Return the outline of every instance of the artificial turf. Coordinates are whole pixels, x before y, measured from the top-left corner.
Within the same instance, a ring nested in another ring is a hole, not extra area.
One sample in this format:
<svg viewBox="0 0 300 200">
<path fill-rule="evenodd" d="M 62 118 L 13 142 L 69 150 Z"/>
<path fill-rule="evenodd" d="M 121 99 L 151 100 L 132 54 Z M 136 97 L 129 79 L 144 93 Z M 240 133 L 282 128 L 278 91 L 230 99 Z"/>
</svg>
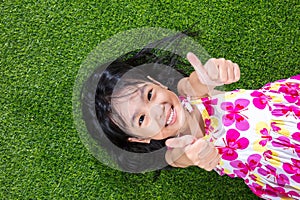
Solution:
<svg viewBox="0 0 300 200">
<path fill-rule="evenodd" d="M 72 90 L 78 69 L 88 54 L 102 41 L 121 31 L 139 27 L 161 27 L 180 31 L 188 28 L 197 21 L 195 28 L 202 32 L 196 39 L 212 57 L 224 57 L 238 63 L 241 69 L 241 80 L 226 89 L 244 88 L 255 89 L 270 81 L 285 78 L 300 73 L 299 50 L 300 4 L 298 0 L 282 1 L 231 1 L 201 0 L 132 1 L 128 0 L 120 1 L 57 1 L 14 0 L 0 2 L 0 152 L 0 199 L 257 199 L 241 180 L 218 176 L 215 172 L 207 172 L 195 167 L 165 171 L 155 180 L 153 172 L 141 174 L 129 174 L 111 169 L 98 162 L 84 147 L 79 138 L 73 122 L 72 111 Z"/>
</svg>

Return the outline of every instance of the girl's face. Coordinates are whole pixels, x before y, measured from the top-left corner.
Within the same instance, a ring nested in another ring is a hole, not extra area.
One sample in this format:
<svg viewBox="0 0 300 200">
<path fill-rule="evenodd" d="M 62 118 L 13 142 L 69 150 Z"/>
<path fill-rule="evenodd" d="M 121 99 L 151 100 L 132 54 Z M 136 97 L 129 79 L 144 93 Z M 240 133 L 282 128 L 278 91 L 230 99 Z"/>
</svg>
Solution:
<svg viewBox="0 0 300 200">
<path fill-rule="evenodd" d="M 151 82 L 140 83 L 133 91 L 128 88 L 122 90 L 122 93 L 128 94 L 117 98 L 113 98 L 112 102 L 112 106 L 122 118 L 126 125 L 123 128 L 128 134 L 141 139 L 153 139 L 158 140 L 178 135 L 180 131 L 185 125 L 185 112 L 177 95 L 160 84 L 155 84 Z"/>
</svg>

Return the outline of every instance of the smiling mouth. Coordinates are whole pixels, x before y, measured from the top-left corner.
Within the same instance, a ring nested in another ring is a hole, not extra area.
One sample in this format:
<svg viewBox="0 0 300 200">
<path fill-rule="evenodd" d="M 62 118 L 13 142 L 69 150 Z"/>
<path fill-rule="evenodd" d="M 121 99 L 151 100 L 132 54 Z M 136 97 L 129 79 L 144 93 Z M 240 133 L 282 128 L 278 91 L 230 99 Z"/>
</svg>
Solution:
<svg viewBox="0 0 300 200">
<path fill-rule="evenodd" d="M 167 127 L 169 125 L 173 124 L 175 122 L 176 118 L 176 112 L 173 106 L 171 106 L 170 111 L 170 113 L 167 121 L 166 122 L 165 127 Z"/>
</svg>

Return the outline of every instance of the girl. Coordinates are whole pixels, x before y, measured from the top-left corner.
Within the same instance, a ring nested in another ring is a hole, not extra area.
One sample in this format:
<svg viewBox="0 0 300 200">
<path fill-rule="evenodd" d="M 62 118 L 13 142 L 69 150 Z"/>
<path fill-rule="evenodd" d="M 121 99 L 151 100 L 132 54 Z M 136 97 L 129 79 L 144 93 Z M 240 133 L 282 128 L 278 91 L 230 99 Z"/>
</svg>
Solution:
<svg viewBox="0 0 300 200">
<path fill-rule="evenodd" d="M 190 77 L 181 79 L 172 79 L 173 83 L 179 81 L 178 85 L 179 97 L 173 92 L 169 90 L 161 83 L 151 78 L 147 72 L 138 68 L 139 64 L 134 63 L 135 57 L 122 61 L 118 60 L 109 65 L 97 78 L 99 79 L 95 97 L 95 108 L 98 121 L 106 137 L 120 148 L 128 151 L 140 153 L 141 157 L 124 159 L 123 154 L 117 154 L 111 150 L 107 150 L 123 168 L 130 168 L 143 169 L 161 167 L 165 161 L 172 166 L 179 167 L 185 167 L 196 163 L 196 160 L 203 157 L 213 167 L 217 158 L 213 152 L 212 144 L 217 148 L 222 159 L 214 169 L 221 175 L 226 174 L 230 176 L 243 178 L 251 190 L 258 196 L 265 199 L 300 198 L 300 162 L 299 158 L 300 150 L 300 96 L 300 76 L 297 76 L 265 85 L 261 90 L 239 90 L 217 94 L 211 89 L 219 79 L 224 83 L 230 83 L 239 79 L 238 66 L 229 62 L 222 64 L 225 60 L 210 60 L 210 63 L 220 64 L 204 71 L 198 58 L 194 54 L 190 53 L 186 56 L 196 71 Z M 202 151 L 190 151 L 191 147 L 189 144 L 203 144 L 203 140 L 198 140 L 195 138 L 204 138 L 210 142 Z M 159 152 L 164 149 L 163 153 L 159 153 L 152 157 L 147 158 L 148 162 L 140 163 L 138 158 L 146 156 L 145 152 Z M 168 149 L 164 148 L 166 139 L 174 137 L 180 138 L 167 141 Z M 161 70 L 162 66 L 154 64 L 153 68 Z M 209 81 L 206 88 L 202 81 L 207 81 L 209 77 Z M 210 76 L 217 69 L 217 77 Z M 212 97 L 199 98 L 209 94 Z M 150 71 L 154 74 L 165 74 L 156 72 Z M 182 155 L 182 150 L 187 152 Z M 182 149 L 173 147 L 183 147 Z"/>
</svg>

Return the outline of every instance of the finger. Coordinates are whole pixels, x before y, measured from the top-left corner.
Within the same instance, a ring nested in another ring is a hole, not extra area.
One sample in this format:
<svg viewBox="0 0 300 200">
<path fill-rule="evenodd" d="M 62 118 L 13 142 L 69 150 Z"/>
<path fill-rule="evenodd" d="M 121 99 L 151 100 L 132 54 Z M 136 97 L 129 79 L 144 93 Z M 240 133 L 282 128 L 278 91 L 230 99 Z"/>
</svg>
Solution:
<svg viewBox="0 0 300 200">
<path fill-rule="evenodd" d="M 228 78 L 226 82 L 226 84 L 230 84 L 231 83 L 235 80 L 234 65 L 232 62 L 233 61 L 228 60 L 226 61 L 227 69 L 227 78 Z"/>
<path fill-rule="evenodd" d="M 209 161 L 205 158 L 207 158 L 207 155 L 211 153 L 211 150 L 214 148 L 209 147 L 209 142 L 201 138 L 197 140 L 193 143 L 193 144 L 187 147 L 186 148 L 186 154 L 193 162 L 196 165 L 203 163 L 202 159 L 203 160 Z"/>
<path fill-rule="evenodd" d="M 220 158 L 219 159 L 219 154 L 217 150 L 215 149 L 214 149 L 209 153 L 211 154 L 208 154 L 206 158 L 202 160 L 205 160 L 206 163 L 211 166 L 215 163 L 219 163 L 218 162 Z"/>
<path fill-rule="evenodd" d="M 187 58 L 191 65 L 194 67 L 195 71 L 196 71 L 200 70 L 198 69 L 204 66 L 202 64 L 201 62 L 195 54 L 191 52 L 188 52 L 187 54 Z"/>
<path fill-rule="evenodd" d="M 193 145 L 195 149 L 196 151 L 197 149 L 198 154 L 201 153 L 205 152 L 209 146 L 209 142 L 206 140 L 202 138 L 200 138 L 196 140 L 193 144 Z"/>
<path fill-rule="evenodd" d="M 201 62 L 196 55 L 191 52 L 190 51 L 187 55 L 187 58 L 191 65 L 192 65 L 198 76 L 200 81 L 204 84 L 208 84 L 206 83 L 209 82 L 210 79 L 208 75 L 207 76 L 207 72 L 204 68 Z"/>
<path fill-rule="evenodd" d="M 212 143 L 209 143 L 208 147 L 206 148 L 207 150 L 200 154 L 199 155 L 199 159 L 198 166 L 203 168 L 208 171 L 212 170 L 218 163 L 219 159 L 219 156 L 218 151 L 214 146 Z"/>
<path fill-rule="evenodd" d="M 201 160 L 199 158 L 199 153 L 204 153 L 207 149 L 208 144 L 207 141 L 201 138 L 197 140 L 192 144 L 185 147 L 185 151 L 184 149 L 186 155 L 189 159 L 194 165 L 199 165 L 199 163 L 202 164 Z"/>
<path fill-rule="evenodd" d="M 234 72 L 235 78 L 234 82 L 237 82 L 240 78 L 240 69 L 238 65 L 239 64 L 234 63 L 233 67 L 234 65 Z"/>
<path fill-rule="evenodd" d="M 190 144 L 193 144 L 196 139 L 194 136 L 190 135 L 186 135 L 181 137 L 168 139 L 165 143 L 166 145 L 167 146 L 171 148 L 182 148 Z"/>
<path fill-rule="evenodd" d="M 222 58 L 217 60 L 220 62 L 218 63 L 219 67 L 219 81 L 222 83 L 226 83 L 226 82 L 228 79 L 228 72 L 227 67 L 225 61 L 225 60 L 226 59 Z"/>
<path fill-rule="evenodd" d="M 221 157 L 218 153 L 213 160 L 209 163 L 209 167 L 207 168 L 208 170 L 209 171 L 213 170 L 219 163 L 221 159 Z"/>
<path fill-rule="evenodd" d="M 206 63 L 205 62 L 204 68 L 207 72 L 208 75 L 210 79 L 214 81 L 218 81 L 219 79 L 219 73 L 218 64 L 218 60 L 214 58 L 209 59 Z"/>
<path fill-rule="evenodd" d="M 198 155 L 200 159 L 206 162 L 209 162 L 213 160 L 211 159 L 215 159 L 214 158 L 218 153 L 217 149 L 215 147 L 212 143 L 208 142 L 206 143 L 209 144 L 205 147 L 205 151 L 204 149 L 203 151 L 198 154 L 200 155 Z"/>
</svg>

